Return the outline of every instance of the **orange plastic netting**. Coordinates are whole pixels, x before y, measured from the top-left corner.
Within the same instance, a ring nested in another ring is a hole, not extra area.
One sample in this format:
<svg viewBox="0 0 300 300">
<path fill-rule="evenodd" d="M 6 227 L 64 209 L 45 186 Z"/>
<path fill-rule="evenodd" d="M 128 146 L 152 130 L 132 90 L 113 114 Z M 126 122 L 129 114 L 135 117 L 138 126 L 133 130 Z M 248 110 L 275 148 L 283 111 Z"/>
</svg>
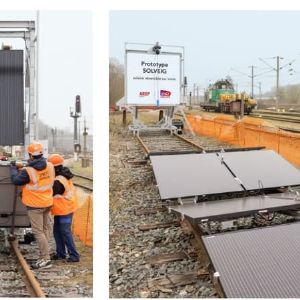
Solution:
<svg viewBox="0 0 300 300">
<path fill-rule="evenodd" d="M 279 129 L 262 120 L 249 117 L 246 117 L 241 120 L 237 120 L 232 116 L 221 115 L 216 117 L 211 118 L 206 116 L 198 116 L 188 115 L 187 117 L 195 133 L 216 138 L 222 141 L 237 145 L 244 147 L 253 147 L 262 146 L 275 151 L 284 157 L 293 164 L 300 166 L 300 133 L 293 133 Z"/>
<path fill-rule="evenodd" d="M 73 219 L 72 230 L 74 235 L 78 236 L 81 241 L 87 246 L 93 246 L 93 197 L 89 194 L 86 199 L 80 207 L 74 214 Z"/>
</svg>

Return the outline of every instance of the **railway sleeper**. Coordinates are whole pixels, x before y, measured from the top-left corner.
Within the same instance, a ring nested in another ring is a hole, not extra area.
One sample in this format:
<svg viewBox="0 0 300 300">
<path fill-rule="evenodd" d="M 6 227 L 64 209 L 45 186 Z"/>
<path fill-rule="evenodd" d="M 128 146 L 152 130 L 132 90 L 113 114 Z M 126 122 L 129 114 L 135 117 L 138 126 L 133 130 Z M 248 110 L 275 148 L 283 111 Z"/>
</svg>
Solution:
<svg viewBox="0 0 300 300">
<path fill-rule="evenodd" d="M 177 252 L 175 253 L 171 253 L 167 254 L 157 255 L 146 258 L 146 262 L 151 265 L 159 265 L 171 262 L 180 261 L 187 259 L 188 259 L 188 257 L 186 253 L 182 252 Z"/>
<path fill-rule="evenodd" d="M 150 224 L 144 224 L 138 225 L 138 229 L 141 231 L 147 231 L 156 229 L 167 228 L 174 226 L 180 226 L 180 221 L 172 221 L 170 222 L 165 222 Z"/>
<path fill-rule="evenodd" d="M 174 287 L 189 285 L 194 283 L 198 281 L 197 280 L 205 278 L 209 278 L 209 272 L 202 270 L 195 270 L 193 271 L 192 271 L 181 274 L 166 275 L 164 276 L 149 280 L 148 282 L 148 286 L 151 292 L 152 291 L 164 291 L 161 289 L 165 289 L 176 288 Z"/>
</svg>

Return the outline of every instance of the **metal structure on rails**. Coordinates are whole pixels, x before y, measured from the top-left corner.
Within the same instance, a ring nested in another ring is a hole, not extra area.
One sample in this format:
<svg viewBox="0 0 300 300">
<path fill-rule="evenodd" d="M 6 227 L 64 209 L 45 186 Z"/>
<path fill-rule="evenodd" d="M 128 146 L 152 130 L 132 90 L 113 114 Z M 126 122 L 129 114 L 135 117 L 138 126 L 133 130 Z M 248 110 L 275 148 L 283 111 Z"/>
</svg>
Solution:
<svg viewBox="0 0 300 300">
<path fill-rule="evenodd" d="M 35 28 L 35 21 L 0 21 L 0 38 L 11 39 L 20 39 L 24 40 L 25 46 L 25 117 L 25 145 L 28 145 L 32 141 L 37 139 L 37 113 L 36 90 L 36 42 L 37 40 Z"/>
</svg>

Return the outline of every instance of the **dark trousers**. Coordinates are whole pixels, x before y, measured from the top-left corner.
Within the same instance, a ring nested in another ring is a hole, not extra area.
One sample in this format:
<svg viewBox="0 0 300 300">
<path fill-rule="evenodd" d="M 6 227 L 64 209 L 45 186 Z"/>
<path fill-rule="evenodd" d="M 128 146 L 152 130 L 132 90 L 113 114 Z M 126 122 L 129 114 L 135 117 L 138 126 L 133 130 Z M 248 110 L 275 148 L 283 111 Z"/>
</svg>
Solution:
<svg viewBox="0 0 300 300">
<path fill-rule="evenodd" d="M 66 256 L 66 250 L 68 254 L 70 259 L 73 260 L 78 261 L 79 259 L 79 255 L 76 249 L 71 230 L 71 227 L 73 214 L 68 214 L 70 215 L 62 216 L 54 216 L 54 222 L 53 231 L 56 244 L 56 252 L 57 256 L 61 258 L 65 258 Z"/>
</svg>

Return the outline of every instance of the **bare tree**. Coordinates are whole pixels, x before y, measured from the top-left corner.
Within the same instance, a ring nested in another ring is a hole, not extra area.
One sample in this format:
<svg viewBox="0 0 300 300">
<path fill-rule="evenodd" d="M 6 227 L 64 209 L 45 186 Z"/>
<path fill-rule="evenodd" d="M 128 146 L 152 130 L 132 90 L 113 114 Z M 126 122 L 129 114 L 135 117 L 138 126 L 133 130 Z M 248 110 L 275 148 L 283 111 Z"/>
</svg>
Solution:
<svg viewBox="0 0 300 300">
<path fill-rule="evenodd" d="M 109 105 L 111 106 L 115 105 L 116 102 L 124 96 L 124 65 L 120 64 L 118 60 L 114 58 L 110 58 L 109 67 Z"/>
<path fill-rule="evenodd" d="M 300 87 L 299 83 L 298 85 L 294 84 L 296 85 L 289 85 L 285 87 L 285 100 L 287 103 L 294 104 L 300 104 Z"/>
</svg>

